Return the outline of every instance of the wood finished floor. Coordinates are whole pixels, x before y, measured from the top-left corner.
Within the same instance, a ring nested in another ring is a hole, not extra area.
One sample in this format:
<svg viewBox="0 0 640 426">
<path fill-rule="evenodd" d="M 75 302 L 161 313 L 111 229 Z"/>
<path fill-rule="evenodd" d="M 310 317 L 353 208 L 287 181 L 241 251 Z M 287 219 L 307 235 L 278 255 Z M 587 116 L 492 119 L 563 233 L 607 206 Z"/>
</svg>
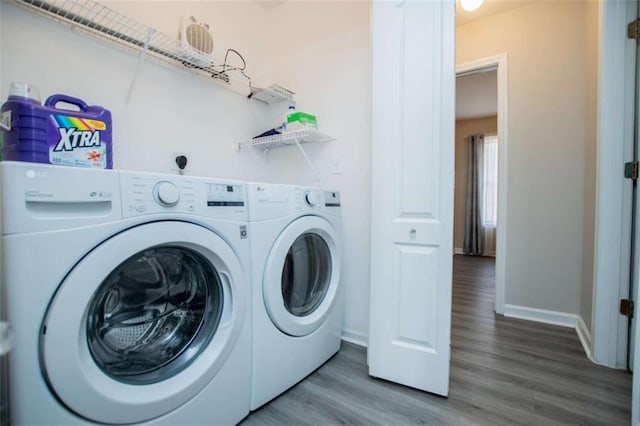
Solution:
<svg viewBox="0 0 640 426">
<path fill-rule="evenodd" d="M 246 418 L 242 425 L 322 425 L 345 424 L 374 425 L 434 424 L 467 425 L 548 425 L 561 424 L 630 425 L 631 376 L 625 372 L 597 366 L 587 359 L 574 330 L 499 316 L 493 314 L 494 286 L 494 263 L 492 258 L 454 256 L 451 381 L 449 398 L 444 398 L 367 376 L 366 349 L 344 342 L 339 353 L 305 380 Z"/>
</svg>

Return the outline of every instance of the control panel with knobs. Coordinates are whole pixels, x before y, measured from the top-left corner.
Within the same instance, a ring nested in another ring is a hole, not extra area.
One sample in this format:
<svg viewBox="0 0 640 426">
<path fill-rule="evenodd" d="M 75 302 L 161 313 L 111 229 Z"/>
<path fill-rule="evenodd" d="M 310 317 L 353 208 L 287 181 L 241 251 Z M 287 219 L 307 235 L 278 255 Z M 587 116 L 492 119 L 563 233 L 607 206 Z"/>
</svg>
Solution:
<svg viewBox="0 0 640 426">
<path fill-rule="evenodd" d="M 196 215 L 212 218 L 243 218 L 247 216 L 246 197 L 246 191 L 244 185 L 238 182 L 215 180 L 183 176 L 166 176 L 120 171 L 120 184 L 123 215 L 128 218 L 142 215 L 165 214 L 181 214 Z"/>
<path fill-rule="evenodd" d="M 320 201 L 317 193 L 311 191 L 307 191 L 304 195 L 304 200 L 307 205 L 311 207 L 314 207 Z"/>
<path fill-rule="evenodd" d="M 162 181 L 157 183 L 154 187 L 153 192 L 154 198 L 159 205 L 166 207 L 171 207 L 176 206 L 180 199 L 180 192 L 176 185 L 170 182 L 166 181 Z"/>
</svg>

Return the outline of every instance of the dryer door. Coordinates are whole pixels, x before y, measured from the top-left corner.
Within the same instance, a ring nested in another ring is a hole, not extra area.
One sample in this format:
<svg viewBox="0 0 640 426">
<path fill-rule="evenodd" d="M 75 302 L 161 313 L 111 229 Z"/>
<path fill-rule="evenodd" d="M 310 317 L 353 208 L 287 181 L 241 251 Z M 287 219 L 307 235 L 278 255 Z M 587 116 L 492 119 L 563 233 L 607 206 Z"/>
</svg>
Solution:
<svg viewBox="0 0 640 426">
<path fill-rule="evenodd" d="M 336 302 L 339 288 L 340 270 L 340 251 L 338 233 L 329 222 L 317 216 L 304 216 L 294 221 L 284 229 L 273 245 L 265 267 L 263 283 L 263 293 L 266 309 L 273 323 L 284 333 L 294 336 L 302 336 L 312 333 L 324 322 Z"/>
<path fill-rule="evenodd" d="M 216 234 L 198 225 L 175 221 L 163 221 L 141 225 L 117 234 L 92 250 L 74 267 L 59 287 L 43 323 L 41 339 L 41 357 L 43 370 L 51 389 L 70 410 L 87 419 L 101 423 L 130 423 L 147 421 L 176 409 L 202 390 L 223 366 L 238 338 L 246 313 L 246 281 L 239 261 L 230 246 Z"/>
</svg>

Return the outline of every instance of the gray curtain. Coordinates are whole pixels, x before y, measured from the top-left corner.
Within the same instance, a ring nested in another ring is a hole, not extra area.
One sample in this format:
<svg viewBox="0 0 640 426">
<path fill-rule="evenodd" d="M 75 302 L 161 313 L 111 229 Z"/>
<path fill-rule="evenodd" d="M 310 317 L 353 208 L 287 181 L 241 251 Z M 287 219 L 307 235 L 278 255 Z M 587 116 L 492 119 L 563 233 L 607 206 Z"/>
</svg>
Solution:
<svg viewBox="0 0 640 426">
<path fill-rule="evenodd" d="M 468 147 L 467 174 L 466 196 L 465 203 L 465 224 L 463 252 L 470 255 L 482 255 L 484 251 L 484 230 L 482 224 L 482 217 L 483 171 L 484 149 L 484 136 L 479 134 L 470 136 L 466 139 Z"/>
</svg>

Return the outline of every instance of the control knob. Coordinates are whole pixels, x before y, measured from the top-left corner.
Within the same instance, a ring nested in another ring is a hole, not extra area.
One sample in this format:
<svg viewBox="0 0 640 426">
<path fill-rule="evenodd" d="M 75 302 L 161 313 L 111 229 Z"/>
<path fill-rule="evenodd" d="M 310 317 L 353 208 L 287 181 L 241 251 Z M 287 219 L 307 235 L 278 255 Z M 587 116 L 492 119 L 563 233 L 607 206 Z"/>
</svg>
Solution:
<svg viewBox="0 0 640 426">
<path fill-rule="evenodd" d="M 154 188 L 154 197 L 157 203 L 163 206 L 167 207 L 171 207 L 176 205 L 180 199 L 180 192 L 176 185 L 167 181 L 163 181 L 156 184 Z"/>
<path fill-rule="evenodd" d="M 309 192 L 305 192 L 304 196 L 304 200 L 308 206 L 313 207 L 319 202 L 319 199 L 317 193 L 308 191 Z"/>
</svg>

